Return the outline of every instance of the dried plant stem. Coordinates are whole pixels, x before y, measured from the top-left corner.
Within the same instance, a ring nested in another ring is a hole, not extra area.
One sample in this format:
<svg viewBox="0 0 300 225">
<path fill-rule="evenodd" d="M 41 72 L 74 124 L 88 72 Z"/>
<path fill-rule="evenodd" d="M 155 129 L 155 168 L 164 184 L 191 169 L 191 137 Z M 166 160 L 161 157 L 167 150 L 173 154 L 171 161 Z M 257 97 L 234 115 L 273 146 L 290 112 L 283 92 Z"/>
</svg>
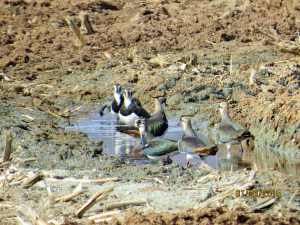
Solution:
<svg viewBox="0 0 300 225">
<path fill-rule="evenodd" d="M 34 121 L 36 119 L 28 115 L 20 115 L 23 117 L 27 118 L 32 121 Z"/>
<path fill-rule="evenodd" d="M 157 178 L 149 178 L 141 177 L 141 179 L 148 180 L 153 180 L 161 184 L 165 183 L 164 182 Z"/>
<path fill-rule="evenodd" d="M 72 182 L 89 183 L 102 183 L 110 181 L 117 181 L 120 179 L 117 177 L 113 177 L 115 178 L 108 178 L 100 179 L 90 180 L 76 179 L 72 178 L 60 179 L 51 178 L 47 178 L 47 181 L 55 182 L 59 182 L 63 181 Z"/>
<path fill-rule="evenodd" d="M 45 112 L 47 113 L 51 116 L 58 119 L 65 120 L 69 120 L 69 118 L 66 118 L 51 112 L 48 110 Z"/>
<path fill-rule="evenodd" d="M 88 217 L 89 220 L 93 220 L 103 218 L 109 216 L 115 215 L 120 213 L 123 211 L 121 210 L 117 210 L 115 211 L 107 212 L 95 215 Z"/>
<path fill-rule="evenodd" d="M 255 25 L 252 27 L 255 27 L 253 28 L 266 36 L 271 38 L 277 41 L 281 40 L 279 38 L 264 31 L 257 26 Z"/>
<path fill-rule="evenodd" d="M 217 43 L 211 42 L 213 41 L 206 40 L 206 42 L 210 44 L 215 45 Z"/>
<path fill-rule="evenodd" d="M 111 60 L 112 59 L 112 55 L 110 53 L 106 52 L 102 52 L 102 55 L 104 59 Z"/>
<path fill-rule="evenodd" d="M 206 180 L 207 179 L 213 179 L 215 177 L 219 177 L 212 174 L 208 174 L 204 176 L 196 181 L 196 183 L 200 183 Z"/>
<path fill-rule="evenodd" d="M 39 225 L 47 225 L 47 223 L 41 219 L 39 218 L 37 218 L 36 223 Z"/>
<path fill-rule="evenodd" d="M 271 205 L 277 201 L 277 198 L 267 198 L 265 199 L 264 199 L 261 201 L 257 203 L 252 206 L 251 207 L 249 210 L 249 212 L 251 212 L 255 210 L 263 208 L 268 206 Z"/>
<path fill-rule="evenodd" d="M 284 63 L 288 63 L 292 61 L 299 61 L 300 60 L 299 56 L 298 58 L 295 58 L 281 61 L 274 62 L 274 64 L 278 64 L 281 63 L 279 64 Z"/>
<path fill-rule="evenodd" d="M 108 222 L 112 220 L 112 217 L 107 218 L 99 219 L 94 220 L 95 223 L 99 223 Z"/>
<path fill-rule="evenodd" d="M 230 75 L 232 75 L 233 69 L 233 61 L 232 56 L 231 54 L 230 61 Z"/>
<path fill-rule="evenodd" d="M 273 39 L 275 41 L 271 41 L 267 40 L 265 43 L 267 44 L 274 45 L 279 47 L 281 51 L 294 54 L 300 54 L 300 45 L 297 45 L 293 42 L 285 40 L 283 40 L 279 38 L 264 31 L 258 27 L 259 26 L 253 25 L 254 29 L 255 29 L 264 35 L 268 37 Z"/>
<path fill-rule="evenodd" d="M 256 78 L 257 70 L 253 69 L 252 70 L 249 80 L 249 84 L 252 85 L 254 85 L 256 81 Z"/>
<path fill-rule="evenodd" d="M 11 131 L 5 131 L 5 144 L 4 151 L 3 162 L 6 162 L 10 160 L 10 156 L 12 149 L 12 143 L 13 137 L 12 139 Z"/>
<path fill-rule="evenodd" d="M 282 48 L 283 47 L 283 43 L 281 42 L 278 43 L 267 40 L 264 42 L 267 44 L 276 46 Z"/>
<path fill-rule="evenodd" d="M 202 209 L 207 207 L 210 203 L 223 199 L 228 196 L 234 193 L 235 193 L 236 189 L 237 188 L 232 188 L 230 189 L 226 192 L 224 192 L 218 195 L 203 202 L 195 205 L 194 208 L 195 209 Z"/>
<path fill-rule="evenodd" d="M 195 66 L 196 66 L 198 62 L 197 55 L 195 53 L 191 53 L 190 56 L 190 65 Z"/>
<path fill-rule="evenodd" d="M 6 162 L 4 163 L 0 162 L 0 166 L 3 167 L 8 167 L 10 164 L 10 162 Z"/>
<path fill-rule="evenodd" d="M 24 181 L 22 187 L 24 188 L 28 188 L 32 186 L 36 183 L 43 179 L 44 175 L 41 171 L 37 171 L 36 174 Z"/>
<path fill-rule="evenodd" d="M 38 110 L 39 108 L 39 106 L 36 98 L 34 98 L 33 101 L 33 105 L 35 110 Z"/>
<path fill-rule="evenodd" d="M 82 25 L 86 30 L 88 34 L 93 34 L 94 32 L 94 31 L 89 20 L 89 15 L 87 13 L 83 12 L 81 14 L 80 12 L 80 17 L 82 21 Z"/>
<path fill-rule="evenodd" d="M 38 84 L 40 85 L 36 85 L 36 87 L 43 87 L 51 89 L 55 88 L 54 87 L 54 86 L 46 84 Z"/>
<path fill-rule="evenodd" d="M 73 193 L 60 197 L 55 199 L 55 202 L 65 202 L 69 201 L 74 198 L 86 192 L 86 190 L 82 190 L 82 191 L 73 192 Z"/>
<path fill-rule="evenodd" d="M 20 209 L 21 213 L 29 217 L 34 224 L 41 225 L 47 225 L 47 223 L 40 218 L 39 217 L 33 209 L 29 207 L 29 208 L 25 206 L 22 206 Z"/>
<path fill-rule="evenodd" d="M 0 73 L 0 78 L 7 82 L 14 82 L 11 78 L 3 73 Z"/>
<path fill-rule="evenodd" d="M 141 199 L 137 200 L 134 200 L 121 202 L 109 203 L 108 203 L 101 207 L 97 208 L 97 211 L 102 211 L 104 212 L 106 210 L 111 210 L 117 208 L 125 207 L 131 205 L 136 205 L 147 204 L 147 199 Z"/>
<path fill-rule="evenodd" d="M 66 20 L 76 37 L 79 42 L 80 42 L 80 46 L 81 48 L 85 46 L 86 46 L 86 42 L 77 25 L 74 19 L 75 18 L 69 17 L 67 17 Z M 76 43 L 75 44 L 76 46 Z"/>
<path fill-rule="evenodd" d="M 288 206 L 296 195 L 297 193 L 298 195 L 298 190 L 296 190 L 288 202 L 287 204 Z"/>
<path fill-rule="evenodd" d="M 241 189 L 247 189 L 245 190 L 252 188 L 255 183 L 255 181 L 251 181 L 251 182 L 246 183 L 241 186 L 240 185 Z"/>
<path fill-rule="evenodd" d="M 23 159 L 19 158 L 16 158 L 17 162 L 22 162 L 22 163 L 26 162 L 37 161 L 37 158 L 35 157 L 31 157 L 33 158 L 27 158 Z"/>
<path fill-rule="evenodd" d="M 215 170 L 211 167 L 206 164 L 207 163 L 202 163 L 199 168 L 205 170 L 209 171 L 213 173 L 217 172 L 215 171 L 217 170 Z"/>
<path fill-rule="evenodd" d="M 108 194 L 112 192 L 114 189 L 114 187 L 110 187 L 103 190 L 101 190 L 97 192 L 81 207 L 75 214 L 76 217 L 81 218 L 85 212 L 86 212 L 95 204 L 99 201 L 108 196 Z"/>
<path fill-rule="evenodd" d="M 247 181 L 250 182 L 252 182 L 256 175 L 256 171 L 251 171 L 249 175 L 249 177 Z"/>
<path fill-rule="evenodd" d="M 90 117 L 87 117 L 83 118 L 77 118 L 75 119 L 76 118 L 72 119 L 76 121 L 78 120 L 82 120 L 80 121 L 85 120 L 90 120 Z"/>
</svg>

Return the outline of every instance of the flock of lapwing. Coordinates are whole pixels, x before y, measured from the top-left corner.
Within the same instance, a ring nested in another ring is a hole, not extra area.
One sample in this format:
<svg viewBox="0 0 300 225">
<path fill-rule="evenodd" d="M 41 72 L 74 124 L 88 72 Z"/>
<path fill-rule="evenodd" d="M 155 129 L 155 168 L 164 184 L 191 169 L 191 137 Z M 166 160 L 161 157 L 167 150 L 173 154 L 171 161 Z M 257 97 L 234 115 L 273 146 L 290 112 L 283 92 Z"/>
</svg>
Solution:
<svg viewBox="0 0 300 225">
<path fill-rule="evenodd" d="M 194 158 L 199 158 L 204 159 L 210 155 L 215 155 L 218 150 L 218 146 L 199 137 L 192 128 L 191 120 L 191 116 L 180 116 L 180 122 L 183 127 L 184 135 L 180 141 L 166 139 L 162 138 L 167 131 L 169 126 L 165 113 L 166 97 L 156 97 L 154 113 L 151 115 L 143 108 L 141 102 L 137 99 L 132 98 L 133 91 L 128 89 L 124 89 L 124 94 L 121 93 L 121 85 L 115 83 L 114 88 L 114 100 L 109 104 L 107 104 L 100 109 L 100 116 L 103 116 L 103 112 L 106 107 L 110 107 L 111 113 L 117 116 L 121 122 L 129 126 L 130 127 L 118 127 L 117 130 L 123 133 L 126 133 L 136 138 L 141 138 L 142 144 L 142 153 L 155 160 L 162 159 L 167 159 L 168 164 L 173 163 L 170 157 L 179 153 L 183 153 L 187 155 L 187 166 L 190 166 L 189 159 Z M 226 144 L 228 150 L 230 150 L 232 144 L 240 143 L 242 141 L 246 139 L 254 139 L 254 138 L 247 128 L 240 124 L 233 122 L 229 116 L 229 110 L 227 101 L 220 103 L 221 122 L 216 133 L 216 138 L 219 143 Z"/>
</svg>

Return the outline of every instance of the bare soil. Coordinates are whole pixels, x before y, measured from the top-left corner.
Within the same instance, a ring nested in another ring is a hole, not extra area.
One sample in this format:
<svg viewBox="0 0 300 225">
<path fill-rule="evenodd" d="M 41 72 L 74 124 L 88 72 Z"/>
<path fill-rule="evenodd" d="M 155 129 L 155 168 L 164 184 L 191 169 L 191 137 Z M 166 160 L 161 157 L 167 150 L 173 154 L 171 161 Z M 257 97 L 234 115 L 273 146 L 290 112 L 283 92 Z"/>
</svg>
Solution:
<svg viewBox="0 0 300 225">
<path fill-rule="evenodd" d="M 253 29 L 254 24 L 271 34 L 298 44 L 300 23 L 300 3 L 294 0 L 254 1 L 234 1 L 216 0 L 190 1 L 186 0 L 146 1 L 107 1 L 93 0 L 89 1 L 71 0 L 67 1 L 49 0 L 5 0 L 0 2 L 0 66 L 2 70 L 0 88 L 0 120 L 2 140 L 4 140 L 4 130 L 10 130 L 14 132 L 13 150 L 14 167 L 30 170 L 58 170 L 73 171 L 94 170 L 94 174 L 86 175 L 91 179 L 98 177 L 101 170 L 102 177 L 122 177 L 121 182 L 143 183 L 147 181 L 135 180 L 135 176 L 141 177 L 170 176 L 175 180 L 169 186 L 182 184 L 205 175 L 185 168 L 147 166 L 143 169 L 112 156 L 102 155 L 102 142 L 92 142 L 84 132 L 65 131 L 59 124 L 60 120 L 49 115 L 49 111 L 56 114 L 66 115 L 66 109 L 71 111 L 79 107 L 82 108 L 71 116 L 76 117 L 96 109 L 112 98 L 112 85 L 118 82 L 124 87 L 133 88 L 135 92 L 135 97 L 141 100 L 147 110 L 151 112 L 154 104 L 150 96 L 164 94 L 167 98 L 167 116 L 172 119 L 184 114 L 193 114 L 196 121 L 206 122 L 208 130 L 216 130 L 220 119 L 216 104 L 228 100 L 231 109 L 230 114 L 233 120 L 247 126 L 254 135 L 257 142 L 283 151 L 293 159 L 298 159 L 300 144 L 299 82 L 300 68 L 298 56 L 290 53 L 285 53 L 275 46 L 265 45 L 265 36 Z M 131 210 L 122 218 L 111 223 L 134 224 L 188 224 L 200 222 L 204 224 L 229 223 L 237 224 L 272 223 L 290 224 L 298 222 L 299 205 L 282 215 L 275 210 L 253 214 L 238 209 L 233 212 L 225 207 L 213 207 L 203 211 L 189 209 L 172 215 L 167 208 L 147 213 Z M 95 33 L 88 35 L 83 31 L 87 46 L 81 48 L 75 44 L 75 37 L 66 21 L 66 16 L 73 16 L 80 26 L 79 12 L 88 12 Z M 17 202 L 20 196 L 10 197 L 19 191 L 6 188 L 2 192 L 1 202 Z M 197 60 L 194 66 L 199 72 L 182 70 L 182 65 L 189 62 L 192 54 L 197 55 Z M 299 201 L 298 196 L 291 189 L 284 198 Z M 252 69 L 258 70 L 255 83 L 250 85 L 249 80 Z M 23 162 L 14 159 L 36 157 L 36 161 Z M 30 196 L 32 190 L 22 190 L 23 196 Z M 17 222 L 1 215 L 7 224 Z M 287 188 L 294 181 L 286 180 Z M 5 174 L 7 168 L 3 167 L 0 173 Z M 4 142 L 0 141 L 0 149 L 4 148 Z M 298 190 L 300 185 L 296 184 L 293 190 Z M 51 213 L 42 211 L 44 216 Z M 191 173 L 196 175 L 190 179 Z M 186 208 L 192 208 L 186 204 Z"/>
</svg>

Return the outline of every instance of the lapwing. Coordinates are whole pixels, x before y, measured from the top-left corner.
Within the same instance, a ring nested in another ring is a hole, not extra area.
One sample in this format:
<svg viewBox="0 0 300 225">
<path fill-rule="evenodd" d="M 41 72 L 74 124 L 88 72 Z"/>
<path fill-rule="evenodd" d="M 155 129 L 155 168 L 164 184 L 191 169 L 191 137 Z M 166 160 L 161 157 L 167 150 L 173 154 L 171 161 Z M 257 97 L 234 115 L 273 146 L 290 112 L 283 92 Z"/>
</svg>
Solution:
<svg viewBox="0 0 300 225">
<path fill-rule="evenodd" d="M 172 159 L 170 157 L 179 153 L 177 141 L 173 140 L 164 139 L 157 137 L 156 137 L 148 131 L 147 126 L 147 119 L 139 119 L 135 121 L 135 126 L 139 128 L 140 133 L 142 141 L 142 149 L 141 153 L 147 155 L 149 159 L 156 160 L 160 160 L 167 159 L 167 163 L 170 164 L 172 163 Z"/>
<path fill-rule="evenodd" d="M 183 127 L 184 133 L 183 137 L 182 138 L 178 143 L 179 152 L 187 154 L 187 167 L 191 166 L 190 165 L 189 160 L 192 158 L 201 158 L 203 161 L 207 156 L 212 155 L 216 155 L 217 150 L 218 152 L 218 147 L 214 144 L 210 143 L 206 140 L 199 138 L 194 131 L 191 124 L 191 120 L 190 116 L 181 116 L 180 121 Z"/>
<path fill-rule="evenodd" d="M 103 116 L 103 112 L 106 107 L 110 107 L 111 109 L 111 114 L 115 115 L 115 116 L 119 117 L 118 113 L 119 113 L 120 108 L 122 105 L 124 101 L 124 97 L 122 93 L 121 95 L 121 85 L 119 84 L 115 84 L 114 87 L 114 100 L 111 102 L 110 103 L 108 102 L 103 106 L 101 108 L 99 112 L 100 116 Z"/>
<path fill-rule="evenodd" d="M 146 118 L 150 118 L 150 114 L 143 108 L 140 101 L 132 98 L 133 91 L 131 90 L 125 89 L 124 98 L 124 102 L 120 108 L 119 113 L 119 117 L 122 122 L 129 126 L 134 126 L 134 123 L 136 119 Z"/>
<path fill-rule="evenodd" d="M 229 150 L 232 144 L 240 143 L 242 141 L 246 139 L 254 139 L 254 137 L 247 128 L 240 124 L 236 123 L 233 122 L 229 116 L 229 111 L 228 104 L 227 102 L 224 102 L 220 103 L 219 108 L 221 115 L 221 121 L 218 129 L 216 133 L 216 138 L 219 143 L 223 143 L 226 144 L 228 150 Z"/>
<path fill-rule="evenodd" d="M 147 128 L 150 133 L 157 137 L 163 137 L 164 135 L 167 131 L 169 126 L 168 125 L 168 121 L 165 115 L 166 98 L 164 97 L 156 97 L 155 100 L 155 108 L 154 113 L 147 121 Z"/>
<path fill-rule="evenodd" d="M 147 120 L 147 128 L 150 133 L 157 137 L 163 137 L 166 132 L 167 132 L 168 128 L 168 121 L 165 115 L 166 98 L 164 97 L 156 97 L 154 98 L 155 102 L 155 107 L 153 115 L 148 119 Z M 140 138 L 140 133 L 138 128 L 136 127 L 119 127 L 118 126 L 117 131 L 128 134 L 129 135 L 136 138 Z"/>
</svg>

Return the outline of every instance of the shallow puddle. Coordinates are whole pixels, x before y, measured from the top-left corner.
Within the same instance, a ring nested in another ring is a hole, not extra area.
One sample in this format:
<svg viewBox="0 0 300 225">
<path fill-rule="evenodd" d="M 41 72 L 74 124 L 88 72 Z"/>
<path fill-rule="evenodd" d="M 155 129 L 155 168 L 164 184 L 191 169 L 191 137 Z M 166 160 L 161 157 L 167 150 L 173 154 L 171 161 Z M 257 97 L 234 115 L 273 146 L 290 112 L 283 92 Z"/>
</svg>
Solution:
<svg viewBox="0 0 300 225">
<path fill-rule="evenodd" d="M 81 118 L 90 118 L 87 120 L 78 120 L 77 122 L 73 122 L 71 126 L 66 126 L 65 129 L 77 131 L 79 130 L 85 132 L 89 137 L 91 139 L 95 141 L 104 141 L 103 148 L 104 146 L 104 154 L 114 155 L 122 158 L 126 158 L 130 163 L 139 164 L 156 164 L 157 162 L 150 159 L 147 156 L 140 154 L 141 150 L 141 144 L 140 139 L 136 139 L 126 134 L 122 133 L 116 131 L 116 127 L 121 126 L 117 121 L 116 117 L 109 114 L 102 117 L 99 116 L 97 112 L 94 112 L 85 116 L 80 115 Z M 229 170 L 233 169 L 235 170 L 243 168 L 250 168 L 251 162 L 249 157 L 241 157 L 241 155 L 246 155 L 238 150 L 232 150 L 230 155 L 226 150 L 226 146 L 219 146 L 221 147 L 216 156 L 208 156 L 204 161 L 211 167 L 218 170 Z M 173 120 L 169 121 L 169 128 L 164 138 L 175 140 L 180 140 L 183 135 L 183 129 L 181 126 L 177 126 L 179 119 L 178 117 L 178 121 Z M 186 154 L 179 154 L 171 157 L 174 162 L 179 163 L 186 167 Z M 190 162 L 200 165 L 202 161 L 201 159 L 191 159 Z M 200 125 L 194 124 L 195 129 L 202 127 Z"/>
<path fill-rule="evenodd" d="M 117 123 L 117 119 L 109 113 L 102 117 L 96 111 L 86 115 L 79 115 L 80 118 L 88 118 L 85 120 L 79 120 L 70 126 L 65 125 L 65 129 L 77 131 L 78 130 L 85 132 L 93 141 L 104 141 L 104 154 L 114 155 L 119 157 L 124 158 L 130 162 L 138 165 L 143 164 L 155 164 L 158 162 L 150 160 L 147 156 L 140 154 L 141 148 L 140 139 L 136 139 L 126 134 L 115 131 L 117 126 L 123 126 Z M 232 146 L 232 149 L 228 152 L 225 145 L 219 145 L 219 152 L 214 156 L 208 156 L 205 161 L 209 166 L 217 170 L 230 171 L 230 170 L 234 171 L 242 169 L 253 169 L 262 170 L 268 168 L 273 168 L 281 172 L 293 175 L 298 178 L 300 177 L 299 172 L 300 165 L 295 158 L 287 156 L 284 152 L 271 150 L 264 147 L 255 146 L 252 150 L 248 147 L 243 145 L 243 148 L 247 150 L 242 152 L 240 150 L 240 145 Z M 175 140 L 180 140 L 183 135 L 183 130 L 181 126 L 177 126 L 180 117 L 169 120 L 169 128 L 164 138 Z M 186 167 L 186 154 L 179 154 L 172 157 L 173 162 L 179 163 Z M 197 166 L 201 165 L 202 159 L 191 159 L 190 162 Z M 206 127 L 202 124 L 196 123 L 192 125 L 195 130 Z M 214 135 L 212 134 L 208 134 L 202 133 L 205 135 Z"/>
</svg>

